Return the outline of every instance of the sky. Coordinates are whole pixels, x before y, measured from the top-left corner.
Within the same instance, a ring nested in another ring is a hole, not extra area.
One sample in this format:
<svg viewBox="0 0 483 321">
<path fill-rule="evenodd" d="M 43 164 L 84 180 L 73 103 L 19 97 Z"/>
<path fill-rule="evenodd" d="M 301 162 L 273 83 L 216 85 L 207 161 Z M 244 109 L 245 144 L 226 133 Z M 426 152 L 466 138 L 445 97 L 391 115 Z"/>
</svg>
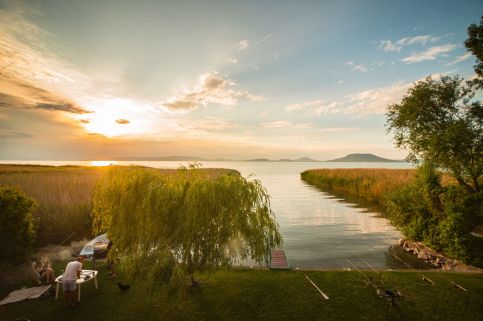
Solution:
<svg viewBox="0 0 483 321">
<path fill-rule="evenodd" d="M 308 157 L 324 160 L 343 156 L 350 153 L 371 153 L 394 159 L 403 159 L 408 152 L 394 148 L 391 134 L 385 128 L 387 106 L 399 102 L 410 87 L 427 76 L 456 75 L 466 78 L 473 77 L 474 59 L 463 45 L 469 24 L 479 23 L 483 10 L 483 1 L 152 1 L 70 1 L 58 0 L 16 1 L 0 0 L 0 160 L 88 160 L 138 157 L 186 156 L 237 159 L 268 158 L 272 159 Z"/>
</svg>

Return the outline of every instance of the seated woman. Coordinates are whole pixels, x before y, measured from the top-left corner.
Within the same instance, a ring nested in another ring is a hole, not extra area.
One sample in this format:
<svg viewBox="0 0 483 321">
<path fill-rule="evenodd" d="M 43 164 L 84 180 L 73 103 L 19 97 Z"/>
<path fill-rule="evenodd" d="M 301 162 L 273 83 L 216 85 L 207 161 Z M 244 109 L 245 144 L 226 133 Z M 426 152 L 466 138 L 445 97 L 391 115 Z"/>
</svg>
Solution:
<svg viewBox="0 0 483 321">
<path fill-rule="evenodd" d="M 41 284 L 46 285 L 54 283 L 55 279 L 55 277 L 54 272 L 48 259 L 42 259 L 41 261 L 36 263 L 35 266 L 36 269 L 38 274 L 39 280 Z"/>
<path fill-rule="evenodd" d="M 46 284 L 45 285 L 54 283 L 55 277 L 54 272 L 50 265 L 48 265 L 40 271 L 40 275 L 42 282 L 42 284 Z"/>
</svg>

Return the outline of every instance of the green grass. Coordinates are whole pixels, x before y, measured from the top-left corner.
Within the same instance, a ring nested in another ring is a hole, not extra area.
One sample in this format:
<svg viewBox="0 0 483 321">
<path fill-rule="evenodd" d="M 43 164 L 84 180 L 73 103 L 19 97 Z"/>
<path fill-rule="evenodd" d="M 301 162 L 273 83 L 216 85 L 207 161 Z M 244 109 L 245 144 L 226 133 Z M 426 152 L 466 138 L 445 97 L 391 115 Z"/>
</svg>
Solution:
<svg viewBox="0 0 483 321">
<path fill-rule="evenodd" d="M 423 285 L 419 275 L 414 272 L 383 272 L 383 277 L 403 292 L 404 297 L 398 300 L 398 306 L 389 311 L 389 304 L 383 299 L 377 296 L 373 289 L 365 286 L 361 277 L 357 272 L 337 271 L 281 271 L 229 269 L 215 272 L 207 277 L 203 277 L 201 286 L 179 299 L 162 290 L 152 295 L 140 284 L 134 283 L 129 291 L 120 293 L 115 282 L 124 281 L 122 277 L 110 280 L 105 269 L 100 267 L 99 282 L 99 290 L 95 290 L 93 281 L 85 284 L 82 289 L 82 299 L 79 306 L 73 310 L 64 307 L 62 297 L 57 301 L 52 297 L 15 303 L 0 307 L 1 320 L 13 320 L 17 318 L 27 318 L 31 320 L 210 320 L 392 320 L 459 320 L 472 321 L 483 320 L 483 274 L 466 274 L 431 272 L 425 272 L 436 282 L 436 286 Z M 321 296 L 305 278 L 305 273 L 329 296 L 331 300 L 322 300 Z M 450 286 L 449 280 L 455 281 L 469 290 L 467 294 Z M 377 276 L 374 272 L 365 272 L 369 275 Z M 4 288 L 2 295 L 7 295 Z M 60 269 L 58 263 L 56 270 Z"/>
</svg>

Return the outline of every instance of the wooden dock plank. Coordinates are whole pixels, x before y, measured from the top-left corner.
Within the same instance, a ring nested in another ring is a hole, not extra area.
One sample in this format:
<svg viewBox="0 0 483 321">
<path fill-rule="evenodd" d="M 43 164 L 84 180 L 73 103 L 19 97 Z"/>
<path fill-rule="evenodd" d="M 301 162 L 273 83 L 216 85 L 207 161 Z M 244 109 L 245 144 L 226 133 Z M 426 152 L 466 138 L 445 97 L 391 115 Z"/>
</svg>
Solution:
<svg viewBox="0 0 483 321">
<path fill-rule="evenodd" d="M 271 251 L 270 269 L 283 269 L 288 270 L 290 269 L 285 253 L 285 251 L 280 249 L 276 249 Z"/>
</svg>

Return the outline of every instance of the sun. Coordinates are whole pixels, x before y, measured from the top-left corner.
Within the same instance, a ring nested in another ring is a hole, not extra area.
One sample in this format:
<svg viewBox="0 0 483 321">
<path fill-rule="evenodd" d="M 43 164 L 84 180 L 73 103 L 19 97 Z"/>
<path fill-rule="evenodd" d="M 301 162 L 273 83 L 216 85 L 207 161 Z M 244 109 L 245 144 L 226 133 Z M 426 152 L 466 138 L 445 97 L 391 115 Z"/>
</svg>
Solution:
<svg viewBox="0 0 483 321">
<path fill-rule="evenodd" d="M 90 165 L 92 166 L 101 167 L 115 165 L 118 163 L 115 161 L 90 161 Z"/>
<path fill-rule="evenodd" d="M 145 120 L 149 118 L 147 114 L 144 106 L 127 99 L 117 98 L 109 98 L 89 104 L 90 109 L 93 112 L 90 114 L 79 116 L 78 120 L 88 133 L 100 134 L 109 137 L 132 136 L 142 136 L 149 133 L 150 127 Z"/>
</svg>

